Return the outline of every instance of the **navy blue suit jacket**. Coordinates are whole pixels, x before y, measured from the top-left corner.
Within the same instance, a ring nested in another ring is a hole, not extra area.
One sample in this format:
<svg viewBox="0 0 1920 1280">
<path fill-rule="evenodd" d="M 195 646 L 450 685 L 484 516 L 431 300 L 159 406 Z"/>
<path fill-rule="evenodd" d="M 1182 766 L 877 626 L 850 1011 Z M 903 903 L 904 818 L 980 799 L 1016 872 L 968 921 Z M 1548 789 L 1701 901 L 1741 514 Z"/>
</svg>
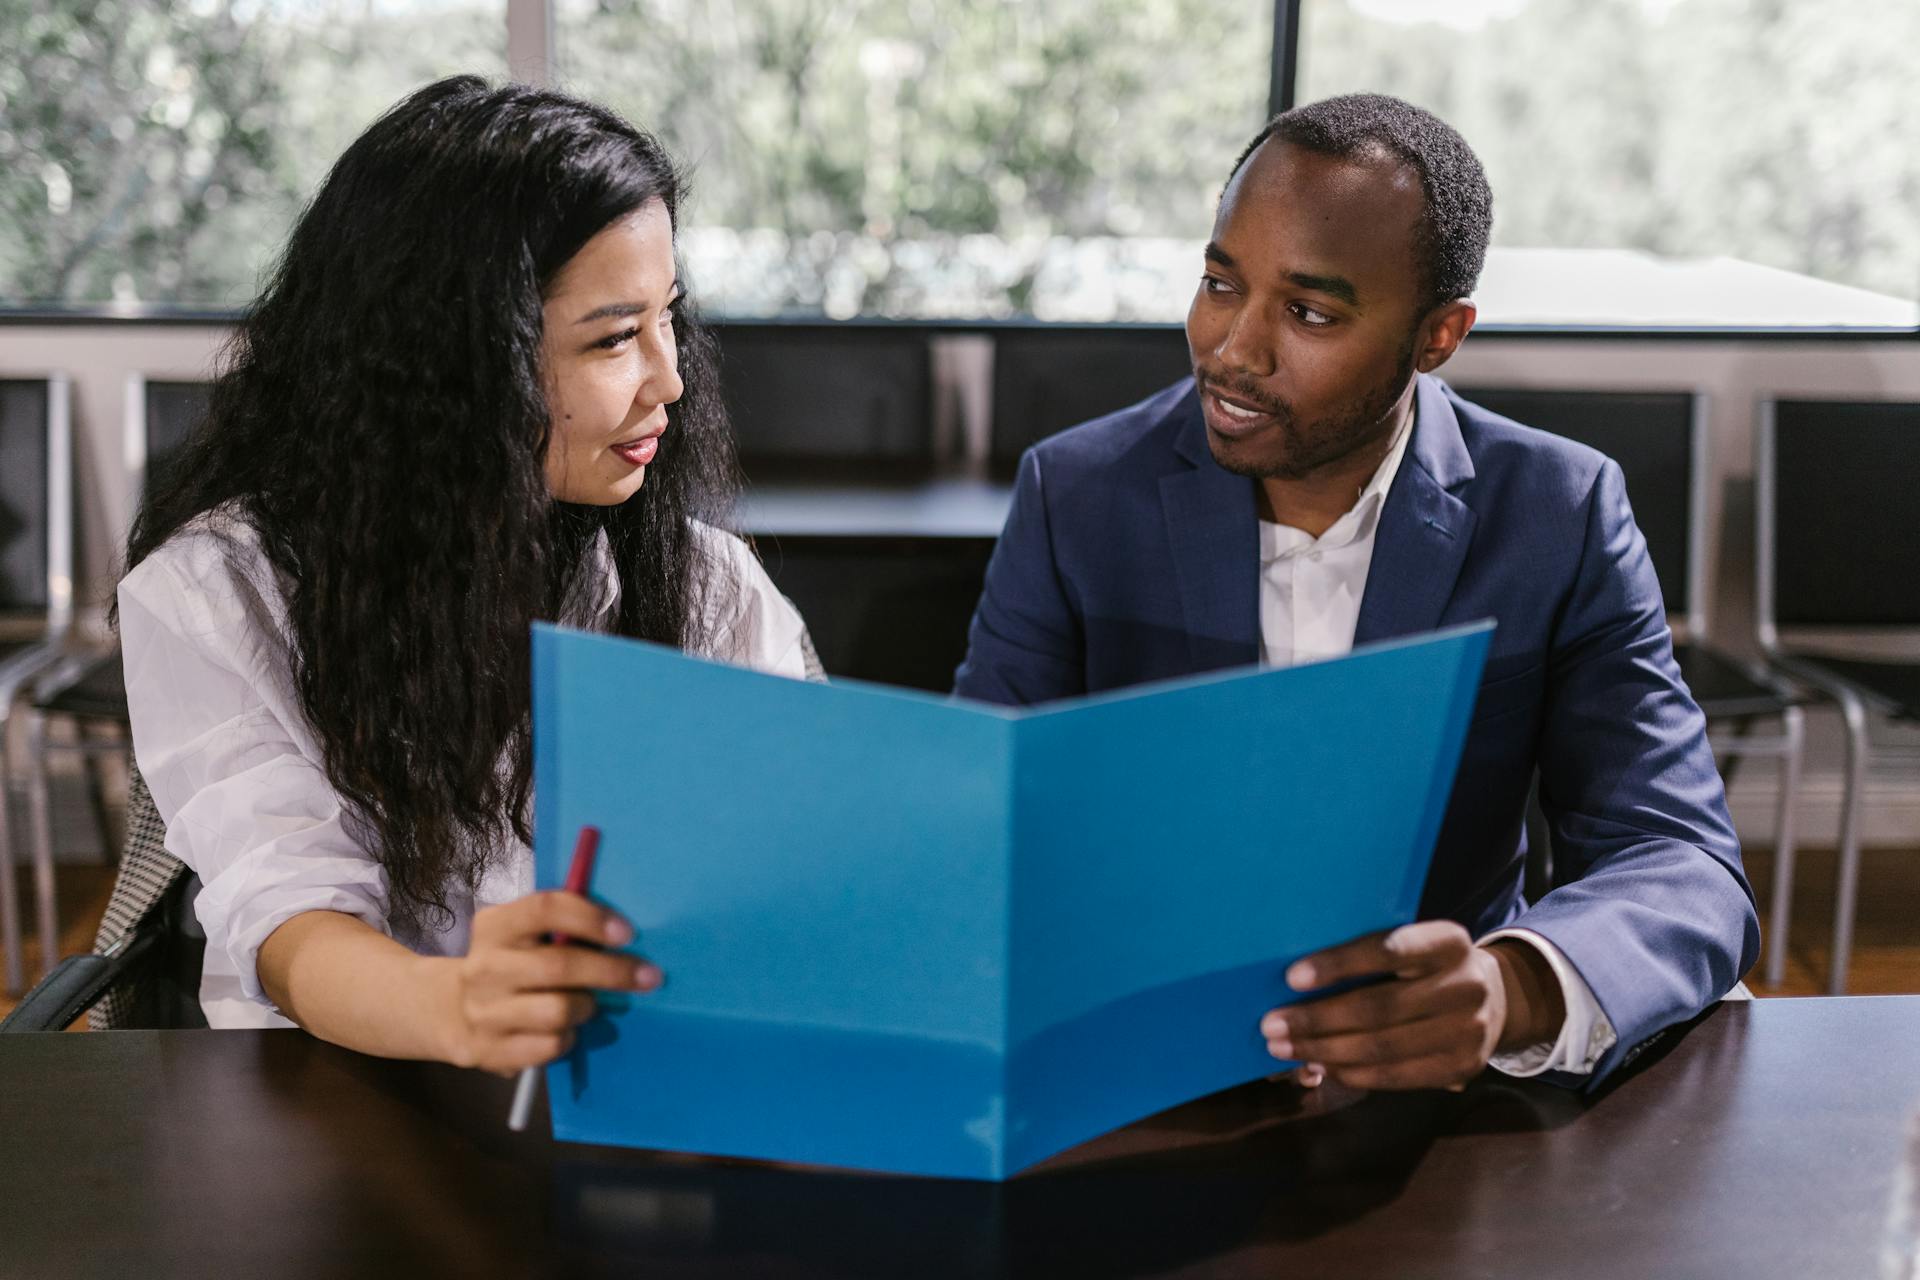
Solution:
<svg viewBox="0 0 1920 1280">
<path fill-rule="evenodd" d="M 1590 986 L 1620 1038 L 1590 1079 L 1596 1083 L 1658 1029 L 1693 1016 L 1728 991 L 1757 956 L 1758 923 L 1701 714 L 1676 669 L 1660 590 L 1616 464 L 1587 447 L 1513 423 L 1461 399 L 1436 378 L 1419 378 L 1412 441 L 1383 506 L 1354 640 L 1357 645 L 1491 617 L 1498 623 L 1461 764 L 1421 903 L 1422 918 L 1454 918 L 1476 935 L 1516 922 L 1554 942 Z M 1227 472 L 1212 459 L 1191 378 L 1137 405 L 1047 439 L 1023 456 L 1009 519 L 991 561 L 955 692 L 1003 704 L 1028 704 L 1260 660 L 1258 532 L 1254 481 Z M 1536 768 L 1562 884 L 1529 908 L 1522 898 L 1524 804 Z"/>
</svg>

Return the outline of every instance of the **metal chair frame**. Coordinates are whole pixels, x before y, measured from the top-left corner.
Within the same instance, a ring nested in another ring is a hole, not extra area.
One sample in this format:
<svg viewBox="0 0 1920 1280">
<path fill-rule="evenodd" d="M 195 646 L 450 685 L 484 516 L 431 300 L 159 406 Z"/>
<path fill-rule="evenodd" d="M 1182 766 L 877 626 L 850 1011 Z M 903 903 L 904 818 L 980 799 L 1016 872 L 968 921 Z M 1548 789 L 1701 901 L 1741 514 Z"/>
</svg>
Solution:
<svg viewBox="0 0 1920 1280">
<path fill-rule="evenodd" d="M 1790 704 L 1778 711 L 1779 731 L 1772 734 L 1751 734 L 1744 729 L 1715 733 L 1709 720 L 1709 742 L 1724 775 L 1741 759 L 1756 756 L 1779 760 L 1779 783 L 1775 816 L 1775 862 L 1764 971 L 1767 983 L 1777 985 L 1784 977 L 1791 909 L 1792 879 L 1798 824 L 1798 796 L 1804 749 L 1804 715 L 1801 706 Z M 1708 542 L 1706 520 L 1711 453 L 1708 425 L 1709 400 L 1705 392 L 1691 389 L 1688 445 L 1691 474 L 1687 488 L 1686 609 L 1667 618 L 1676 642 L 1704 646 L 1709 630 Z M 1716 647 L 1716 655 L 1734 663 L 1757 684 L 1788 698 L 1793 695 L 1769 667 L 1742 661 Z M 1543 889 L 1554 884 L 1550 850 L 1535 877 Z M 1609 388 L 1632 394 L 1660 393 L 1666 389 Z M 1543 820 L 1529 831 L 1537 839 L 1545 836 Z M 1462 387 L 1462 394 L 1471 399 L 1475 389 Z M 1542 393 L 1554 388 L 1526 388 Z"/>
<path fill-rule="evenodd" d="M 1756 640 L 1772 667 L 1835 703 L 1845 728 L 1843 788 L 1835 894 L 1833 947 L 1828 978 L 1828 994 L 1844 995 L 1856 920 L 1860 851 L 1860 811 L 1865 777 L 1872 758 L 1920 765 L 1920 748 L 1872 742 L 1869 711 L 1894 709 L 1883 698 L 1817 663 L 1818 655 L 1794 650 L 1791 637 L 1783 637 L 1776 619 L 1777 502 L 1776 407 L 1781 397 L 1765 397 L 1758 402 L 1754 443 L 1756 546 L 1755 570 Z M 1819 397 L 1794 397 L 1795 402 L 1817 401 Z"/>
<path fill-rule="evenodd" d="M 26 742 L 28 818 L 35 878 L 37 926 L 44 972 L 51 972 L 59 960 L 49 759 L 54 754 L 77 754 L 83 759 L 126 755 L 131 745 L 128 737 L 107 741 L 89 741 L 83 725 L 73 743 L 51 741 L 47 733 L 49 715 L 41 706 L 71 687 L 103 661 L 118 661 L 118 650 L 78 649 L 67 652 L 34 683 L 23 720 Z M 103 833 L 106 837 L 104 808 L 96 810 Z"/>
<path fill-rule="evenodd" d="M 16 698 L 66 651 L 73 622 L 73 540 L 71 382 L 65 373 L 53 372 L 36 374 L 8 374 L 8 381 L 43 381 L 47 387 L 46 468 L 47 600 L 30 623 L 39 634 L 30 646 L 0 663 L 0 961 L 3 965 L 5 991 L 14 995 L 24 988 L 23 940 L 12 844 L 11 804 L 15 762 L 11 759 L 9 722 Z M 35 862 L 36 889 L 44 896 L 51 896 L 50 870 Z"/>
<path fill-rule="evenodd" d="M 83 758 L 118 754 L 129 749 L 129 741 L 88 742 L 83 728 L 73 744 L 54 742 L 47 736 L 48 716 L 42 706 L 73 686 L 101 661 L 117 660 L 117 645 L 78 646 L 68 643 L 35 671 L 24 722 L 27 762 L 27 796 L 31 856 L 35 870 L 36 916 L 44 969 L 50 972 L 58 961 L 58 932 L 54 878 L 54 856 L 48 759 L 55 753 L 77 753 Z M 146 376 L 138 373 L 128 375 L 122 428 L 122 451 L 128 492 L 138 498 L 143 491 L 150 449 Z M 18 974 L 9 967 L 9 990 L 18 990 Z"/>
<path fill-rule="evenodd" d="M 1775 850 L 1763 974 L 1767 985 L 1780 985 L 1785 975 L 1798 830 L 1798 796 L 1804 761 L 1804 712 L 1798 704 L 1781 709 L 1777 734 L 1750 734 L 1743 728 L 1731 733 L 1716 733 L 1709 725 L 1709 742 L 1717 760 L 1724 760 L 1723 777 L 1739 759 L 1753 756 L 1774 758 L 1779 762 L 1774 831 Z M 1687 609 L 1674 628 L 1677 641 L 1700 644 L 1709 633 L 1708 539 L 1705 515 L 1712 476 L 1708 395 L 1697 390 L 1691 394 L 1690 450 L 1691 476 L 1688 491 Z M 1787 695 L 1771 666 L 1737 662 L 1756 683 Z"/>
</svg>

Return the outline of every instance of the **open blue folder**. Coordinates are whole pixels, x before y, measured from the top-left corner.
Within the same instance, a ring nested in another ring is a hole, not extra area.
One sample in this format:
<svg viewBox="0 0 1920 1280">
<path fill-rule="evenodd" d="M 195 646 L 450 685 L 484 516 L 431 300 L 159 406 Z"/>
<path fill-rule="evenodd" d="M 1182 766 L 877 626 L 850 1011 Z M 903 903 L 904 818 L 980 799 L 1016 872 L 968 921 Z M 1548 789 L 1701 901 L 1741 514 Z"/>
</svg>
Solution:
<svg viewBox="0 0 1920 1280">
<path fill-rule="evenodd" d="M 602 830 L 593 894 L 635 923 L 636 946 L 668 974 L 664 988 L 606 1010 L 548 1075 L 554 1133 L 561 1139 L 998 1180 L 1065 1148 L 1164 1108 L 1278 1070 L 1256 1028 L 1264 1011 L 1294 999 L 1281 975 L 1299 955 L 1413 919 L 1471 712 L 1492 626 L 1482 624 L 1299 668 L 1228 673 L 1018 711 L 868 685 L 803 683 L 689 658 L 663 647 L 539 626 L 533 638 L 537 882 L 557 887 L 581 825 Z"/>
</svg>

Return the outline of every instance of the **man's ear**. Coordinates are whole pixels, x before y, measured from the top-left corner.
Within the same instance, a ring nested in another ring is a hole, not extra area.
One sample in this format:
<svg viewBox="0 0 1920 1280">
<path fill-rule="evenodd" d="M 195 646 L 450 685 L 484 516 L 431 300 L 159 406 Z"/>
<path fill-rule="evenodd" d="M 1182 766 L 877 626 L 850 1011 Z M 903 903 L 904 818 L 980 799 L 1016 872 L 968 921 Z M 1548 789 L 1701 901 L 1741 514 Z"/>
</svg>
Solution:
<svg viewBox="0 0 1920 1280">
<path fill-rule="evenodd" d="M 1443 365 L 1448 361 L 1471 330 L 1477 318 L 1477 307 L 1472 299 L 1455 299 L 1438 307 L 1424 320 L 1416 358 L 1416 366 L 1420 372 L 1429 373 Z"/>
</svg>

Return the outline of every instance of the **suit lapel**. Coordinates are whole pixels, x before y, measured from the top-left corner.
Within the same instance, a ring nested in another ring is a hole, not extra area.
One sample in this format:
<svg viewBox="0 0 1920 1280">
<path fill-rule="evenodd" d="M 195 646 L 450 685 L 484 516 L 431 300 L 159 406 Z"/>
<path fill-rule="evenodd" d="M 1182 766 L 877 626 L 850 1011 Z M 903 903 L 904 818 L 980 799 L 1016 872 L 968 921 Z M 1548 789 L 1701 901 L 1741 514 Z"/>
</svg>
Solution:
<svg viewBox="0 0 1920 1280">
<path fill-rule="evenodd" d="M 1259 660 L 1259 538 L 1253 481 L 1220 468 L 1207 445 L 1197 397 L 1189 393 L 1173 411 L 1183 417 L 1175 439 L 1175 450 L 1188 465 L 1161 478 L 1160 492 L 1194 669 L 1200 671 Z"/>
<path fill-rule="evenodd" d="M 1408 454 L 1383 506 L 1355 634 L 1355 645 L 1428 631 L 1438 626 L 1467 555 L 1476 522 L 1475 513 L 1451 491 L 1473 478 L 1474 468 L 1463 441 L 1455 411 L 1436 380 L 1422 374 L 1416 390 L 1416 417 Z"/>
</svg>

